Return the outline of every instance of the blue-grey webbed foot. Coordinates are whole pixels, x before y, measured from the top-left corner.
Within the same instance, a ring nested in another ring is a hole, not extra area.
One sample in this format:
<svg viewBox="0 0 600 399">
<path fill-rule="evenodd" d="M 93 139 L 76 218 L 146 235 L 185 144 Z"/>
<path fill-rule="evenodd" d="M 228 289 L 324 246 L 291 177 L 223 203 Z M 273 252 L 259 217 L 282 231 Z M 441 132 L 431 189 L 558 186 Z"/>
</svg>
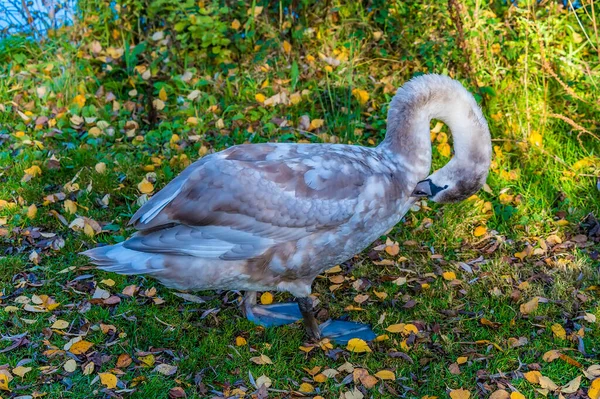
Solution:
<svg viewBox="0 0 600 399">
<path fill-rule="evenodd" d="M 337 320 L 328 320 L 328 321 L 320 325 L 320 333 L 323 338 L 328 338 L 337 344 L 342 345 L 347 344 L 350 339 L 359 338 L 366 341 L 370 341 L 377 337 L 376 335 L 371 329 L 369 325 L 356 322 Z"/>
<path fill-rule="evenodd" d="M 279 303 L 268 305 L 256 305 L 256 292 L 247 292 L 244 298 L 244 304 L 243 308 L 246 318 L 256 324 L 266 327 L 280 326 L 282 325 L 291 324 L 303 318 L 297 302 L 284 303 Z"/>
</svg>

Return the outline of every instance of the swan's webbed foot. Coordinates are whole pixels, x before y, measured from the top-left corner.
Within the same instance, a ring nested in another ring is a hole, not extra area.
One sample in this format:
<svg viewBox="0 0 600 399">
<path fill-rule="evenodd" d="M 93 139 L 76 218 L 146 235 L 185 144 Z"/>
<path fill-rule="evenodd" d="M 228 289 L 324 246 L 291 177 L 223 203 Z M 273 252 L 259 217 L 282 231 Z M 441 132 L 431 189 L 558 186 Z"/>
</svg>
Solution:
<svg viewBox="0 0 600 399">
<path fill-rule="evenodd" d="M 284 303 L 279 303 L 268 305 L 256 305 L 256 292 L 247 292 L 244 297 L 243 311 L 247 319 L 258 325 L 266 327 L 280 326 L 293 323 L 303 318 L 299 308 L 299 304 L 294 302 Z"/>
<path fill-rule="evenodd" d="M 371 329 L 369 325 L 351 321 L 333 320 L 328 320 L 328 321 L 320 325 L 321 336 L 330 339 L 337 344 L 343 345 L 347 344 L 350 339 L 359 338 L 366 341 L 370 341 L 377 337 L 376 335 Z"/>
</svg>

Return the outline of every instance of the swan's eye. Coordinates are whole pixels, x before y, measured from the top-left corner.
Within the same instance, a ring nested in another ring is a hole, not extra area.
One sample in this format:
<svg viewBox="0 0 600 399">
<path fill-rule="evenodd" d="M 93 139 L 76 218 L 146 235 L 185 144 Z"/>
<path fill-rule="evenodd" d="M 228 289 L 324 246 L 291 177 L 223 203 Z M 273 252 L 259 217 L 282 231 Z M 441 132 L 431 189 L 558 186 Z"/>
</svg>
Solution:
<svg viewBox="0 0 600 399">
<path fill-rule="evenodd" d="M 418 190 L 419 191 L 415 191 L 414 194 L 414 195 L 419 196 L 428 196 L 428 194 L 422 191 Z"/>
</svg>

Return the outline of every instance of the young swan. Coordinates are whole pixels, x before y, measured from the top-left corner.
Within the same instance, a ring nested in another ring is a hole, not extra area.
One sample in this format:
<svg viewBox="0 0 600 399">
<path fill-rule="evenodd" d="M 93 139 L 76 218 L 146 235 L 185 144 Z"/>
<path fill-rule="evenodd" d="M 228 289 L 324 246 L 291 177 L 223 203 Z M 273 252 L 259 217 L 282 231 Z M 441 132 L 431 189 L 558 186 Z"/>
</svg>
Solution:
<svg viewBox="0 0 600 399">
<path fill-rule="evenodd" d="M 365 325 L 347 321 L 329 321 L 319 326 L 314 315 L 310 295 L 312 282 L 322 272 L 353 257 L 400 221 L 418 197 L 427 197 L 438 202 L 459 201 L 475 193 L 485 182 L 491 158 L 491 143 L 487 124 L 475 100 L 461 84 L 445 76 L 425 75 L 413 79 L 400 88 L 391 103 L 388 112 L 388 128 L 385 140 L 375 148 L 349 145 L 268 143 L 236 146 L 204 157 L 191 165 L 139 209 L 130 221 L 137 231 L 130 239 L 116 245 L 99 247 L 83 252 L 101 269 L 122 274 L 148 274 L 168 287 L 183 290 L 246 290 L 243 308 L 248 319 L 265 327 L 291 323 L 302 318 L 309 335 L 314 338 L 327 336 L 343 344 L 352 338 L 372 339 L 376 335 Z M 445 121 L 453 135 L 455 155 L 447 165 L 429 176 L 431 165 L 430 121 L 435 118 Z M 286 291 L 297 297 L 297 302 L 261 306 L 256 304 L 256 291 Z"/>
</svg>

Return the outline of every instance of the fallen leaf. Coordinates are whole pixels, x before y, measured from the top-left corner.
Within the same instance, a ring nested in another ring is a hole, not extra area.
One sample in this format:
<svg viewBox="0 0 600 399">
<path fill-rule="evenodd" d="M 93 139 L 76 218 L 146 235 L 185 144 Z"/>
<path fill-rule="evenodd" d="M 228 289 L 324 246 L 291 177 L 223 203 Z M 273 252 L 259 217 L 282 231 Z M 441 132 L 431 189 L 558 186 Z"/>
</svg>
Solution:
<svg viewBox="0 0 600 399">
<path fill-rule="evenodd" d="M 588 391 L 588 395 L 590 399 L 600 399 L 600 378 L 595 378 L 597 379 L 593 380 Z"/>
<path fill-rule="evenodd" d="M 27 214 L 28 218 L 33 219 L 36 217 L 37 213 L 38 210 L 36 205 L 34 204 L 33 204 L 28 207 Z"/>
<path fill-rule="evenodd" d="M 116 368 L 120 368 L 120 369 L 128 367 L 132 362 L 132 358 L 127 354 L 124 353 L 124 354 L 119 355 L 119 356 L 116 363 Z"/>
<path fill-rule="evenodd" d="M 539 383 L 542 389 L 549 389 L 550 391 L 554 391 L 558 389 L 558 385 L 557 385 L 549 378 L 542 375 L 540 375 L 539 378 Z"/>
<path fill-rule="evenodd" d="M 551 362 L 558 358 L 560 358 L 561 352 L 557 350 L 551 350 L 544 353 L 543 358 L 543 360 L 547 362 Z"/>
<path fill-rule="evenodd" d="M 147 367 L 151 367 L 154 366 L 156 360 L 154 356 L 155 355 L 149 354 L 147 355 L 146 355 L 138 357 L 138 360 L 143 363 L 143 365 Z"/>
<path fill-rule="evenodd" d="M 149 194 L 153 192 L 154 191 L 154 187 L 152 183 L 150 183 L 145 177 L 138 185 L 138 190 L 143 194 Z"/>
<path fill-rule="evenodd" d="M 584 318 L 587 321 L 591 323 L 596 323 L 596 321 L 597 319 L 595 314 L 589 313 L 585 313 Z"/>
<path fill-rule="evenodd" d="M 292 46 L 286 39 L 283 43 L 283 49 L 285 53 L 290 54 L 292 49 Z"/>
<path fill-rule="evenodd" d="M 88 341 L 82 340 L 72 344 L 68 350 L 70 352 L 76 355 L 82 354 L 88 351 L 93 345 L 94 344 Z"/>
<path fill-rule="evenodd" d="M 236 338 L 236 346 L 245 346 L 247 344 L 247 340 L 244 337 L 238 336 Z"/>
<path fill-rule="evenodd" d="M 168 395 L 169 399 L 178 399 L 187 398 L 187 395 L 182 387 L 175 387 L 170 389 Z M 234 390 L 231 392 L 235 394 L 232 396 L 241 397 L 241 395 L 237 395 L 239 394 L 233 392 Z"/>
<path fill-rule="evenodd" d="M 395 380 L 395 375 L 392 371 L 386 370 L 381 370 L 375 374 L 376 377 L 382 380 Z"/>
<path fill-rule="evenodd" d="M 510 397 L 510 395 L 506 390 L 500 389 L 495 391 L 489 396 L 489 399 L 509 399 Z"/>
<path fill-rule="evenodd" d="M 581 382 L 581 376 L 578 376 L 560 388 L 560 392 L 565 394 L 569 394 L 577 392 L 580 386 Z"/>
<path fill-rule="evenodd" d="M 517 391 L 515 391 L 510 394 L 510 399 L 526 399 L 526 397 L 521 393 Z"/>
<path fill-rule="evenodd" d="M 314 387 L 310 384 L 308 383 L 302 383 L 299 388 L 299 391 L 305 393 L 309 393 L 314 391 Z"/>
<path fill-rule="evenodd" d="M 535 297 L 528 302 L 520 305 L 520 312 L 527 315 L 533 312 L 538 309 L 539 303 L 539 297 Z"/>
<path fill-rule="evenodd" d="M 359 338 L 354 338 L 349 340 L 347 346 L 347 350 L 351 351 L 356 353 L 371 352 L 371 350 L 368 345 L 365 341 Z"/>
<path fill-rule="evenodd" d="M 273 364 L 272 360 L 266 355 L 262 354 L 260 356 L 252 357 L 249 360 L 254 363 L 259 365 L 272 364 Z"/>
<path fill-rule="evenodd" d="M 70 359 L 66 361 L 66 362 L 63 366 L 64 370 L 68 372 L 74 372 L 77 368 L 77 364 L 75 360 L 74 359 Z"/>
<path fill-rule="evenodd" d="M 177 371 L 178 367 L 173 365 L 165 364 L 164 363 L 158 365 L 154 368 L 153 372 L 157 372 L 164 375 L 169 376 L 174 375 Z"/>
<path fill-rule="evenodd" d="M 366 104 L 369 99 L 369 93 L 366 91 L 362 89 L 354 89 L 353 88 L 352 93 L 354 96 L 359 102 L 362 105 Z"/>
<path fill-rule="evenodd" d="M 22 378 L 29 372 L 33 369 L 31 367 L 17 366 L 19 367 L 15 367 L 12 371 L 14 374 L 19 376 Z"/>
<path fill-rule="evenodd" d="M 539 380 L 541 376 L 542 376 L 540 372 L 536 370 L 532 371 L 530 371 L 523 374 L 526 380 L 534 384 L 539 384 Z"/>
<path fill-rule="evenodd" d="M 0 390 L 9 391 L 10 393 L 10 390 L 8 386 L 9 382 L 9 380 L 8 376 L 2 373 L 0 373 Z"/>
<path fill-rule="evenodd" d="M 452 399 L 467 399 L 469 398 L 471 394 L 468 390 L 461 389 L 457 389 L 455 390 L 451 390 L 449 394 L 451 398 Z"/>
<path fill-rule="evenodd" d="M 118 380 L 116 376 L 114 374 L 106 372 L 107 373 L 99 373 L 99 375 L 101 383 L 109 389 L 114 389 L 117 385 Z"/>
<path fill-rule="evenodd" d="M 455 280 L 456 278 L 456 274 L 454 272 L 448 271 L 450 272 L 444 272 L 442 275 L 445 280 L 450 281 Z"/>
<path fill-rule="evenodd" d="M 51 327 L 53 329 L 66 329 L 69 325 L 69 323 L 67 321 L 58 319 L 54 322 Z"/>
<path fill-rule="evenodd" d="M 265 292 L 261 295 L 260 300 L 263 305 L 268 305 L 273 303 L 273 295 L 269 292 Z"/>
<path fill-rule="evenodd" d="M 262 375 L 256 379 L 256 387 L 260 388 L 261 387 L 264 385 L 267 389 L 268 388 L 272 385 L 272 380 L 268 377 L 263 374 L 264 375 Z"/>
<path fill-rule="evenodd" d="M 554 336 L 560 339 L 566 339 L 566 332 L 564 328 L 559 324 L 553 324 L 551 327 L 552 333 L 553 331 Z"/>
<path fill-rule="evenodd" d="M 484 226 L 479 226 L 474 230 L 473 234 L 475 237 L 479 237 L 485 235 L 487 231 L 487 228 Z"/>
</svg>

